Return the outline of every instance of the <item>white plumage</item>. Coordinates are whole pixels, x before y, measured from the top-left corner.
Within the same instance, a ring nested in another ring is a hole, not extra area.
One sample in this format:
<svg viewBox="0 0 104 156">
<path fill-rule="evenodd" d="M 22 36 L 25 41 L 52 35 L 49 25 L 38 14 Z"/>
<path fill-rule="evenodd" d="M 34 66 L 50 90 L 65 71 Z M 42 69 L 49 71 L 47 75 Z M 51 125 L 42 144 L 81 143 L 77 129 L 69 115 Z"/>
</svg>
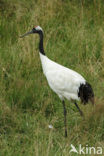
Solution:
<svg viewBox="0 0 104 156">
<path fill-rule="evenodd" d="M 67 138 L 67 133 L 66 116 L 66 111 L 64 99 L 65 98 L 68 100 L 74 100 L 74 102 L 81 115 L 83 115 L 83 114 L 76 102 L 76 100 L 80 100 L 81 98 L 82 103 L 86 104 L 89 100 L 94 104 L 94 94 L 91 85 L 88 83 L 86 81 L 81 75 L 76 72 L 61 65 L 49 59 L 45 54 L 43 46 L 43 31 L 41 27 L 39 26 L 37 26 L 33 28 L 32 31 L 28 32 L 20 37 L 23 37 L 27 35 L 35 33 L 39 34 L 40 40 L 39 45 L 40 57 L 44 74 L 45 75 L 47 80 L 50 87 L 59 97 L 62 101 L 64 110 L 64 117 L 65 131 L 65 135 Z"/>
<path fill-rule="evenodd" d="M 61 65 L 49 59 L 47 56 L 43 55 L 40 52 L 40 57 L 41 61 L 44 74 L 46 77 L 49 85 L 54 92 L 59 96 L 61 100 L 65 100 L 63 99 L 65 98 L 69 100 L 79 100 L 80 98 L 78 97 L 78 93 L 80 85 L 81 83 L 85 84 L 86 81 L 85 80 L 81 75 L 76 72 Z"/>
</svg>

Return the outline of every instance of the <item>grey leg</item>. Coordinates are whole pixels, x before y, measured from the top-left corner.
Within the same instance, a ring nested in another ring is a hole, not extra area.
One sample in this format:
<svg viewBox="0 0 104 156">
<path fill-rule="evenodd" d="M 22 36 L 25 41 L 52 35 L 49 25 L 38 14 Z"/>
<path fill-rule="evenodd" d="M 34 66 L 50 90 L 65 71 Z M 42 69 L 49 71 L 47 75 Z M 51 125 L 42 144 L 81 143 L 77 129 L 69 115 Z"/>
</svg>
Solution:
<svg viewBox="0 0 104 156">
<path fill-rule="evenodd" d="M 84 115 L 83 113 L 76 102 L 75 103 L 75 104 L 80 113 L 81 116 L 85 116 Z"/>
<path fill-rule="evenodd" d="M 66 113 L 67 115 L 65 104 L 64 100 L 61 102 L 63 103 L 64 113 L 64 120 L 65 132 L 65 137 L 67 137 L 67 130 L 66 117 Z"/>
</svg>

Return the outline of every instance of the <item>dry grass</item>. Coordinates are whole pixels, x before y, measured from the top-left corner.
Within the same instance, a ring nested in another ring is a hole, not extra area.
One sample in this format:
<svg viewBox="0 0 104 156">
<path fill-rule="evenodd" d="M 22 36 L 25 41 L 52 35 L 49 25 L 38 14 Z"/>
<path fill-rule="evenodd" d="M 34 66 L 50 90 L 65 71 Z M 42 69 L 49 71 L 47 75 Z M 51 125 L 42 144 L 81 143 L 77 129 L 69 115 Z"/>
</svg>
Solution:
<svg viewBox="0 0 104 156">
<path fill-rule="evenodd" d="M 76 0 L 71 1 L 53 0 L 54 1 L 47 0 L 43 1 L 23 0 L 24 1 L 9 0 L 5 1 L 1 0 L 0 12 L 1 28 L 0 57 L 0 125 L 0 155 L 11 156 L 15 154 L 15 156 L 34 156 L 34 152 L 36 156 L 54 156 L 69 156 L 70 144 L 74 144 L 77 148 L 79 144 L 93 146 L 99 146 L 104 147 L 104 67 L 104 31 L 103 27 L 104 23 L 104 2 L 101 0 L 91 0 L 93 1 L 84 0 L 80 2 Z M 67 108 L 68 136 L 67 140 L 64 137 L 64 133 L 63 110 L 62 105 L 58 97 L 50 89 L 42 72 L 38 51 L 38 36 L 32 36 L 27 37 L 22 40 L 19 36 L 29 30 L 31 30 L 34 25 L 40 25 L 44 31 L 44 45 L 47 56 L 53 60 L 65 66 L 77 71 L 85 77 L 92 85 L 94 90 L 96 107 L 92 107 L 91 104 L 84 106 L 79 103 L 79 104 L 85 115 L 85 119 L 82 119 L 73 104 L 66 101 Z M 49 123 L 53 125 L 53 129 L 48 128 Z M 76 110 L 74 112 L 71 107 Z M 75 154 L 71 155 L 75 156 Z"/>
</svg>

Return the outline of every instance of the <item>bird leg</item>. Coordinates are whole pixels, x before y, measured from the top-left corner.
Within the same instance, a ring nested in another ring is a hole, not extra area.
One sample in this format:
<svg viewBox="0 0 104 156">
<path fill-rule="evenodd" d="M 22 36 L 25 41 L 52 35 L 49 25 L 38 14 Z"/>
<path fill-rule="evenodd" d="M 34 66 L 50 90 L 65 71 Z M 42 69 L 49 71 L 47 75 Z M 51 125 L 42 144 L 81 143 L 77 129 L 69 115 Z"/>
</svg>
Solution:
<svg viewBox="0 0 104 156">
<path fill-rule="evenodd" d="M 76 102 L 75 103 L 75 104 L 80 113 L 80 115 L 84 117 L 84 114 L 83 113 Z"/>
<path fill-rule="evenodd" d="M 67 115 L 65 104 L 64 100 L 61 102 L 63 103 L 64 113 L 64 120 L 65 132 L 65 137 L 67 137 L 67 130 L 66 117 L 66 113 Z"/>
</svg>

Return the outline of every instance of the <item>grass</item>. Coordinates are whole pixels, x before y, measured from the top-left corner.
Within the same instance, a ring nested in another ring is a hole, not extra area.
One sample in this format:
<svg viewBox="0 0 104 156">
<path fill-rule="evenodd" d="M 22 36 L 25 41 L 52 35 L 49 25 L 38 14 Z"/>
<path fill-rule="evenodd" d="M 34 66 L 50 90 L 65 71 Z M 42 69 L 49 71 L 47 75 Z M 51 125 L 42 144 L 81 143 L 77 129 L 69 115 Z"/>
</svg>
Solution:
<svg viewBox="0 0 104 156">
<path fill-rule="evenodd" d="M 73 156 L 77 155 L 73 153 L 69 155 L 70 148 L 70 144 L 73 144 L 77 148 L 80 143 L 84 146 L 88 145 L 91 146 L 98 146 L 102 147 L 104 153 L 104 77 L 104 19 L 104 4 L 103 0 L 91 0 L 93 1 L 85 0 L 81 1 L 73 0 L 52 0 L 54 1 L 46 0 L 43 1 L 39 0 L 25 0 L 21 1 L 11 0 L 1 0 L 0 3 L 0 36 L 1 40 L 0 45 L 0 116 L 0 156 L 24 156 L 34 156 L 32 155 L 41 156 Z M 51 91 L 43 74 L 39 57 L 38 48 L 38 36 L 31 35 L 23 39 L 18 38 L 20 35 L 32 29 L 34 25 L 40 25 L 44 31 L 44 45 L 47 56 L 51 59 L 61 64 L 78 72 L 86 78 L 86 80 L 92 84 L 94 90 L 95 96 L 96 107 L 92 108 L 91 104 L 84 106 L 79 103 L 79 104 L 85 115 L 85 120 L 82 119 L 73 104 L 66 101 L 67 108 L 68 136 L 67 140 L 64 137 L 64 133 L 63 110 L 61 102 L 56 94 Z M 48 124 L 52 124 L 54 128 L 49 130 Z M 71 107 L 75 109 L 74 112 Z"/>
</svg>

